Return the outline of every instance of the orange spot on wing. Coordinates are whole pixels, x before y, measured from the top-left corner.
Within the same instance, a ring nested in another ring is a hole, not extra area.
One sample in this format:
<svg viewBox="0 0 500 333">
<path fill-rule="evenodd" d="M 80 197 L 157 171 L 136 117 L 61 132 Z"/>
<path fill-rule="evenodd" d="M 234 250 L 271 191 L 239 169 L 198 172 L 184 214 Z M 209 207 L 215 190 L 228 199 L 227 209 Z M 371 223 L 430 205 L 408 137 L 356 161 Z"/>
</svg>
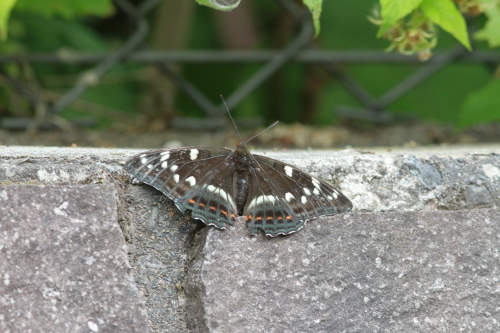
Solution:
<svg viewBox="0 0 500 333">
<path fill-rule="evenodd" d="M 255 218 L 257 220 L 262 220 L 262 217 L 260 216 Z"/>
<path fill-rule="evenodd" d="M 216 207 L 212 206 L 210 206 L 211 211 L 212 210 L 216 210 Z"/>
<path fill-rule="evenodd" d="M 292 220 L 292 217 L 289 215 L 287 215 L 286 218 L 288 220 Z"/>
<path fill-rule="evenodd" d="M 226 217 L 228 215 L 226 211 L 222 210 L 221 209 L 221 214 L 225 215 Z"/>
<path fill-rule="evenodd" d="M 190 203 L 193 204 L 195 203 L 195 200 L 191 198 L 191 200 L 190 198 L 188 202 Z"/>
<path fill-rule="evenodd" d="M 284 218 L 282 216 L 278 216 L 277 218 L 278 220 L 282 220 Z"/>
<path fill-rule="evenodd" d="M 199 206 L 204 207 L 205 207 L 205 204 L 203 203 L 199 203 Z"/>
<path fill-rule="evenodd" d="M 268 215 L 267 220 L 271 220 L 274 218 L 271 216 L 269 216 Z"/>
</svg>

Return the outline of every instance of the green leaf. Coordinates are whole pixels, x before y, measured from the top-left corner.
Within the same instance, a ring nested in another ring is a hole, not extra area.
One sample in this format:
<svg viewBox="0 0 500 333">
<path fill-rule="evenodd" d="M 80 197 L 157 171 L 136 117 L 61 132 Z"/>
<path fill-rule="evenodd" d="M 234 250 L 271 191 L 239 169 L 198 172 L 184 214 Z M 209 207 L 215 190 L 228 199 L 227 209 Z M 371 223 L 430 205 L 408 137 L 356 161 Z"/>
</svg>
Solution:
<svg viewBox="0 0 500 333">
<path fill-rule="evenodd" d="M 377 34 L 378 38 L 382 37 L 385 32 L 390 28 L 399 20 L 403 18 L 409 14 L 420 5 L 423 0 L 380 0 L 381 10 L 381 14 L 383 22 Z"/>
<path fill-rule="evenodd" d="M 315 37 L 319 35 L 320 29 L 320 19 L 322 7 L 322 0 L 303 0 L 304 4 L 308 7 L 311 12 L 315 29 Z"/>
<path fill-rule="evenodd" d="M 199 4 L 223 11 L 230 11 L 237 7 L 241 1 L 242 0 L 196 0 Z M 189 0 L 184 0 L 187 1 Z"/>
<path fill-rule="evenodd" d="M 488 18 L 488 20 L 485 24 L 484 28 L 480 30 L 474 35 L 477 40 L 482 40 L 487 41 L 490 47 L 496 47 L 500 46 L 500 7 L 497 6 L 487 10 L 485 13 Z"/>
<path fill-rule="evenodd" d="M 457 125 L 460 128 L 469 126 L 480 123 L 488 123 L 500 121 L 500 98 L 497 97 L 500 95 L 500 79 L 492 79 L 481 89 L 469 94 L 465 101 L 459 114 Z"/>
<path fill-rule="evenodd" d="M 112 0 L 31 0 L 17 0 L 16 10 L 21 10 L 34 12 L 48 17 L 52 17 L 56 15 L 60 16 L 66 19 L 71 19 L 78 16 L 92 15 L 99 16 L 106 16 L 112 14 L 114 9 Z"/>
<path fill-rule="evenodd" d="M 7 36 L 7 24 L 10 14 L 11 11 L 13 7 L 16 2 L 16 0 L 1 0 L 0 3 L 0 40 L 6 40 Z"/>
<path fill-rule="evenodd" d="M 483 5 L 489 6 L 492 5 L 494 6 L 497 2 L 497 0 L 476 0 L 478 4 Z"/>
<path fill-rule="evenodd" d="M 423 0 L 420 7 L 423 12 L 431 21 L 438 25 L 453 36 L 469 50 L 471 50 L 471 48 L 466 25 L 464 18 L 452 0 Z"/>
</svg>

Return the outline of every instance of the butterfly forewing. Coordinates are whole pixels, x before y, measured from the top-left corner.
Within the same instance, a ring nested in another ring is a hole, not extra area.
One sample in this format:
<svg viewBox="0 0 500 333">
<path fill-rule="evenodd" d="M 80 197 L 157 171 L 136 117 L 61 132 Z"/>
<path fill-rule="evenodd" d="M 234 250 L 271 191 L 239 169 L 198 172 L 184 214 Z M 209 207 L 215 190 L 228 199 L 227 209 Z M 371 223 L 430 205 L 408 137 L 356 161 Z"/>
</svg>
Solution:
<svg viewBox="0 0 500 333">
<path fill-rule="evenodd" d="M 237 211 L 231 196 L 232 188 L 232 178 L 229 182 L 224 175 L 234 174 L 234 164 L 231 159 L 231 150 L 219 148 L 203 148 L 193 147 L 165 150 L 155 150 L 136 155 L 126 163 L 125 167 L 136 179 L 156 188 L 172 199 L 178 208 L 183 212 L 188 209 L 192 210 L 192 217 L 201 220 L 209 225 L 213 225 L 224 229 L 227 223 L 233 224 Z"/>
<path fill-rule="evenodd" d="M 287 186 L 290 193 L 294 194 L 294 198 L 289 197 L 285 200 L 291 199 L 290 203 L 298 209 L 294 212 L 301 215 L 305 218 L 309 219 L 324 215 L 333 215 L 348 212 L 352 210 L 352 204 L 349 199 L 333 186 L 327 182 L 297 168 L 288 164 L 263 156 L 255 155 L 255 159 L 262 168 L 266 170 L 266 166 L 270 167 L 265 172 L 270 175 L 277 171 L 276 178 L 280 179 L 278 183 L 282 188 L 279 190 L 284 192 Z"/>
<path fill-rule="evenodd" d="M 253 161 L 251 170 L 252 178 L 249 196 L 253 201 L 248 201 L 244 211 L 249 228 L 252 233 L 256 233 L 260 228 L 268 235 L 273 236 L 292 233 L 302 228 L 305 222 L 314 218 L 325 215 L 332 215 L 347 212 L 352 209 L 352 203 L 338 190 L 328 183 L 292 166 L 273 159 L 253 154 Z"/>
</svg>

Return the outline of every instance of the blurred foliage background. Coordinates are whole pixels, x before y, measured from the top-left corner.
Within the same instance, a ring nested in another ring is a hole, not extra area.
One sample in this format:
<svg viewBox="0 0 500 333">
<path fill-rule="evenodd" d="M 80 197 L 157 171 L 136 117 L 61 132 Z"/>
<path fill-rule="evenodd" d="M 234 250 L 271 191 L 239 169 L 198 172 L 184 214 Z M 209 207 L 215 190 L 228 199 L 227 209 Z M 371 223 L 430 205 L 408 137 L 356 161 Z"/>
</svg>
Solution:
<svg viewBox="0 0 500 333">
<path fill-rule="evenodd" d="M 149 15 L 151 28 L 148 44 L 152 50 L 282 49 L 296 33 L 294 20 L 277 2 L 266 0 L 243 1 L 233 12 L 220 12 L 187 0 L 164 0 Z M 135 28 L 127 17 L 108 0 L 4 0 L 3 7 L 12 3 L 11 15 L 5 22 L 5 29 L 8 33 L 0 44 L 0 54 L 64 53 L 68 51 L 87 52 L 106 52 L 117 49 Z M 133 119 L 140 115 L 149 128 L 166 129 L 172 116 L 204 117 L 203 112 L 185 95 L 179 91 L 151 65 L 124 62 L 115 67 L 96 85 L 89 89 L 74 103 L 60 115 L 66 119 L 91 115 L 98 118 L 98 128 L 105 128 L 116 122 Z M 462 63 L 458 62 L 448 66 L 390 106 L 386 112 L 399 115 L 410 115 L 422 120 L 451 124 L 458 128 L 500 120 L 500 85 L 498 64 Z M 319 66 L 300 64 L 291 62 L 232 110 L 236 117 L 257 117 L 269 122 L 277 119 L 286 123 L 300 123 L 316 125 L 330 125 L 339 121 L 334 110 L 340 106 L 362 107 L 345 88 Z M 389 46 L 386 40 L 376 38 L 378 27 L 368 20 L 378 1 L 365 1 L 336 0 L 323 2 L 321 18 L 321 33 L 312 42 L 321 50 L 383 50 Z M 82 72 L 94 65 L 36 64 L 17 62 L 2 64 L 3 70 L 21 81 L 42 96 L 45 101 L 55 101 L 77 81 Z M 189 63 L 176 68 L 214 103 L 219 104 L 220 94 L 227 96 L 246 80 L 261 65 L 256 63 L 242 64 L 199 64 Z M 421 66 L 417 64 L 344 64 L 339 65 L 376 97 L 382 94 Z M 0 117 L 33 117 L 33 111 L 23 97 L 14 92 L 8 82 L 0 79 Z M 438 42 L 435 51 L 447 50 L 458 43 L 453 36 L 438 30 Z M 486 50 L 497 45 L 472 39 L 473 50 Z M 488 17 L 483 14 L 468 18 L 474 26 L 483 27 Z"/>
</svg>

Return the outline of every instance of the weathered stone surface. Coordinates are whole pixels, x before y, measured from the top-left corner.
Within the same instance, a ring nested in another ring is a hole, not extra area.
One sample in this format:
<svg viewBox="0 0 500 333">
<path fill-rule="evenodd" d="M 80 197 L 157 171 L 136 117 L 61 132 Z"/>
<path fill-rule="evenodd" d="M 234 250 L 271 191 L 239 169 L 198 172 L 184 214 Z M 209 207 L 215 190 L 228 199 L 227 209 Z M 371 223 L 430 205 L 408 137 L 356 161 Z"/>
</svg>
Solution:
<svg viewBox="0 0 500 333">
<path fill-rule="evenodd" d="M 186 275 L 190 254 L 192 250 L 194 230 L 200 226 L 185 216 L 176 213 L 173 203 L 160 192 L 148 186 L 143 186 L 132 186 L 127 193 L 128 203 L 128 218 L 132 225 L 128 247 L 130 261 L 132 265 L 137 286 L 144 296 L 144 301 L 148 310 L 151 332 L 187 332 L 186 323 L 185 298 L 182 289 L 183 281 Z"/>
<path fill-rule="evenodd" d="M 141 292 L 147 308 L 151 332 L 187 332 L 185 320 L 186 316 L 182 284 L 192 248 L 193 231 L 199 226 L 174 208 L 174 204 L 158 191 L 145 185 L 132 185 L 129 177 L 122 169 L 125 160 L 139 151 L 137 150 L 81 148 L 23 147 L 0 147 L 0 185 L 31 184 L 60 185 L 83 184 L 114 184 L 118 190 L 118 221 L 126 238 L 129 260 L 137 287 Z"/>
<path fill-rule="evenodd" d="M 192 330 L 200 332 L 453 332 L 500 332 L 500 209 L 480 209 L 465 211 L 401 212 L 360 214 L 354 213 L 311 221 L 301 232 L 285 237 L 271 239 L 260 236 L 251 237 L 242 222 L 224 232 L 210 229 L 202 253 L 193 265 L 186 286 L 187 292 L 199 299 L 192 299 L 202 307 L 192 309 Z"/>
<path fill-rule="evenodd" d="M 0 331 L 5 332 L 148 332 L 147 314 L 133 279 L 124 239 L 117 222 L 117 198 L 114 186 L 0 186 Z"/>
<path fill-rule="evenodd" d="M 39 185 L 114 184 L 118 194 L 118 220 L 127 241 L 128 254 L 137 288 L 142 292 L 148 313 L 151 332 L 187 332 L 186 321 L 186 310 L 191 314 L 204 314 L 205 302 L 195 303 L 199 295 L 204 295 L 205 284 L 192 282 L 202 279 L 203 275 L 189 274 L 189 284 L 183 282 L 188 264 L 195 253 L 198 244 L 197 237 L 203 242 L 203 233 L 195 236 L 197 224 L 177 211 L 170 200 L 166 199 L 161 193 L 145 185 L 131 184 L 129 177 L 122 169 L 124 161 L 140 150 L 36 147 L 0 147 L 0 185 L 32 184 Z M 287 162 L 330 181 L 336 182 L 352 201 L 356 212 L 411 211 L 433 212 L 441 210 L 500 208 L 500 146 L 491 146 L 461 147 L 453 146 L 407 149 L 385 149 L 326 151 L 256 152 L 261 154 Z M 294 236 L 306 243 L 293 245 L 299 249 L 307 248 L 308 238 L 303 238 L 317 222 L 313 222 Z M 352 319 L 363 315 L 364 308 L 360 307 L 358 313 L 350 312 Z M 344 246 L 345 251 L 355 252 L 360 243 L 352 242 L 353 250 L 349 250 Z M 248 233 L 243 229 L 240 237 L 244 240 Z M 485 319 L 498 315 L 485 312 Z M 70 236 L 62 229 L 60 237 Z M 409 331 L 414 332 L 420 330 L 418 325 Z M 337 239 L 328 239 L 333 247 Z M 329 272 L 322 271 L 330 282 Z M 234 257 L 228 256 L 224 260 L 232 261 Z M 434 317 L 424 320 L 428 325 Z M 265 274 L 256 270 L 253 275 Z M 292 264 L 289 269 L 295 275 Z M 183 286 L 189 286 L 185 294 Z M 269 305 L 274 299 L 269 297 Z M 187 305 L 185 295 L 189 297 Z"/>
</svg>

